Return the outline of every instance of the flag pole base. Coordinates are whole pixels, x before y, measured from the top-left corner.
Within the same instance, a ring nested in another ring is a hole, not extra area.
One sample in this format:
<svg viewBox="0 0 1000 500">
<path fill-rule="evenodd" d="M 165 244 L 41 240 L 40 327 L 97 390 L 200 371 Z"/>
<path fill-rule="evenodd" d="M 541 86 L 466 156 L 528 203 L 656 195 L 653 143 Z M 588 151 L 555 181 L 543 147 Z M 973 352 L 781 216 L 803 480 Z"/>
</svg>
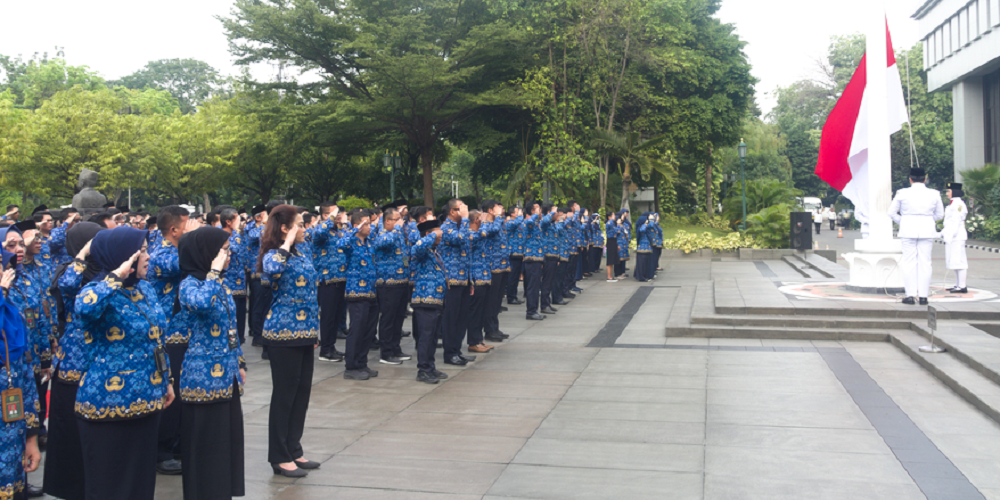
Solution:
<svg viewBox="0 0 1000 500">
<path fill-rule="evenodd" d="M 942 347 L 930 345 L 931 346 L 921 346 L 917 349 L 921 352 L 928 353 L 942 353 L 947 351 Z"/>
</svg>

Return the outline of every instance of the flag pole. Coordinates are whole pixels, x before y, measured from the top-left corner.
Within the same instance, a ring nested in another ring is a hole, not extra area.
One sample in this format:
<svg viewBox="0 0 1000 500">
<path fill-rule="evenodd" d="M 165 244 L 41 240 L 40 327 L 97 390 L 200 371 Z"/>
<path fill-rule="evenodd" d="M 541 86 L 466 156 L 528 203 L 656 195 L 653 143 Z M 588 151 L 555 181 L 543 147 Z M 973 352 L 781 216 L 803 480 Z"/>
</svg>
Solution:
<svg viewBox="0 0 1000 500">
<path fill-rule="evenodd" d="M 892 199 L 890 138 L 888 125 L 887 28 L 885 13 L 884 0 L 874 0 L 869 3 L 870 7 L 866 33 L 866 71 L 867 83 L 865 96 L 867 100 L 868 166 L 869 226 L 869 243 L 879 247 L 890 244 L 894 233 L 888 211 Z"/>
</svg>

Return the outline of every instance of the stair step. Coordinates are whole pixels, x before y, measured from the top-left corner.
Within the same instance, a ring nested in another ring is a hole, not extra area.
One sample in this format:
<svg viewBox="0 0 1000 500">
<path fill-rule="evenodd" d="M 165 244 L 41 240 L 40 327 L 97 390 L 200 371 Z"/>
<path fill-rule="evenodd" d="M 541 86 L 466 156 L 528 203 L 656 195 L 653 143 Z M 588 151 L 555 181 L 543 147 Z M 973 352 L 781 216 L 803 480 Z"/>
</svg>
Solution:
<svg viewBox="0 0 1000 500">
<path fill-rule="evenodd" d="M 792 316 L 770 315 L 710 315 L 706 316 L 691 316 L 690 324 L 707 325 L 768 327 L 790 328 L 794 327 L 809 328 L 863 329 L 909 329 L 912 321 L 907 319 L 846 318 L 839 316 Z"/>
<path fill-rule="evenodd" d="M 667 337 L 726 338 L 788 339 L 795 340 L 827 340 L 850 341 L 889 341 L 890 329 L 842 329 L 820 328 L 787 328 L 743 326 L 703 325 L 693 324 L 687 327 L 666 327 L 665 332 Z"/>
<path fill-rule="evenodd" d="M 766 307 L 753 306 L 737 307 L 715 306 L 716 315 L 743 315 L 752 316 L 763 315 L 768 316 L 781 315 L 805 317 L 843 315 L 852 317 L 927 320 L 927 306 L 910 306 L 906 308 L 879 307 L 883 304 L 849 302 L 842 304 L 833 303 L 830 307 L 805 305 Z M 978 303 L 976 304 L 965 304 L 966 308 L 961 309 L 956 306 L 954 310 L 939 305 L 937 316 L 939 320 L 994 321 L 1000 321 L 1000 305 L 991 303 Z"/>
</svg>

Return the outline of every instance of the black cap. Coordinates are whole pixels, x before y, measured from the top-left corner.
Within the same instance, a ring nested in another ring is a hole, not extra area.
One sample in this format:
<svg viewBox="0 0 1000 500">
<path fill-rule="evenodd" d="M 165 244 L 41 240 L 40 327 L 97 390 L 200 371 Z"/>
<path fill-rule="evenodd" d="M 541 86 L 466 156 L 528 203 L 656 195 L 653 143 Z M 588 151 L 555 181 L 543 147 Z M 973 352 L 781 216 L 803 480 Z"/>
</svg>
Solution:
<svg viewBox="0 0 1000 500">
<path fill-rule="evenodd" d="M 33 230 L 37 229 L 36 224 L 33 219 L 28 219 L 13 225 L 22 233 L 29 230 Z"/>
<path fill-rule="evenodd" d="M 962 190 L 963 185 L 960 183 L 953 182 L 948 184 L 947 189 L 956 190 Z"/>
<path fill-rule="evenodd" d="M 114 203 L 112 202 L 108 202 L 103 205 L 102 208 L 112 208 L 114 207 Z"/>
<path fill-rule="evenodd" d="M 147 227 L 151 225 L 155 225 L 157 220 L 156 216 L 150 216 L 146 221 L 146 223 Z"/>
<path fill-rule="evenodd" d="M 252 208 L 251 213 L 252 216 L 256 216 L 258 214 L 266 211 L 267 210 L 265 206 L 263 205 L 259 205 Z"/>
<path fill-rule="evenodd" d="M 433 219 L 434 220 L 429 220 L 422 223 L 418 224 L 417 228 L 420 233 L 423 234 L 435 228 L 440 227 L 441 224 L 439 220 Z"/>
<path fill-rule="evenodd" d="M 130 209 L 127 203 L 117 206 L 116 208 L 122 213 L 130 213 Z"/>
<path fill-rule="evenodd" d="M 31 215 L 34 215 L 39 212 L 48 211 L 48 208 L 45 204 L 37 206 L 32 212 Z"/>
<path fill-rule="evenodd" d="M 911 168 L 909 175 L 909 177 L 913 178 L 924 177 L 926 176 L 926 173 L 924 169 L 920 168 Z"/>
</svg>

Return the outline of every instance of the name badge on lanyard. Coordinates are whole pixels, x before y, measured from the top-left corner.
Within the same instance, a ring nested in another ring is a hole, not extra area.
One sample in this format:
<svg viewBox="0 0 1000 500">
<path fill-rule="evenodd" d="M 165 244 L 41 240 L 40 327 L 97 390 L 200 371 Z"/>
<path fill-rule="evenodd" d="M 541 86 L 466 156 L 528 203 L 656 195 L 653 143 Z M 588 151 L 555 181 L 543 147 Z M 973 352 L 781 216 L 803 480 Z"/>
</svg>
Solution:
<svg viewBox="0 0 1000 500">
<path fill-rule="evenodd" d="M 228 332 L 228 341 L 230 350 L 234 350 L 238 347 L 239 343 L 238 337 L 238 333 L 236 329 L 230 329 Z"/>
<path fill-rule="evenodd" d="M 3 422 L 8 423 L 19 421 L 24 419 L 24 412 L 22 391 L 18 388 L 12 388 L 2 392 L 3 411 Z"/>
<path fill-rule="evenodd" d="M 33 330 L 36 326 L 37 312 L 35 308 L 29 308 L 25 308 L 24 313 L 25 323 L 28 328 Z"/>
</svg>

